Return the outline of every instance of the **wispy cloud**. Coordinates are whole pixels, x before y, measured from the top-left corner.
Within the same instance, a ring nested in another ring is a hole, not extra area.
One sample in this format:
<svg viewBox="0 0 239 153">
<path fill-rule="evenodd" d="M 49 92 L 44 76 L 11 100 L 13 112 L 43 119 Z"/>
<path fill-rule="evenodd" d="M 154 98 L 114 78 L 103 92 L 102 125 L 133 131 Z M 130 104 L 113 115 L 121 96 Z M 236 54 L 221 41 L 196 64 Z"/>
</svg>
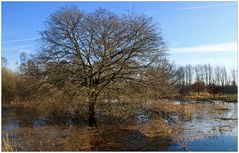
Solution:
<svg viewBox="0 0 239 153">
<path fill-rule="evenodd" d="M 236 52 L 237 50 L 237 42 L 229 42 L 227 43 L 210 44 L 205 44 L 193 46 L 187 47 L 172 48 L 170 49 L 171 53 L 186 53 L 203 52 Z"/>
<path fill-rule="evenodd" d="M 9 52 L 13 52 L 22 50 L 26 50 L 33 49 L 35 45 L 36 44 L 25 44 L 23 45 L 17 45 L 16 47 L 16 45 L 12 47 L 2 47 L 2 52 L 4 53 Z"/>
<path fill-rule="evenodd" d="M 232 5 L 237 5 L 237 3 L 232 3 L 228 4 L 220 4 L 206 5 L 202 6 L 188 7 L 178 8 L 181 10 L 189 10 L 202 9 L 207 8 L 218 7 Z"/>
<path fill-rule="evenodd" d="M 35 37 L 31 38 L 19 39 L 18 39 L 6 41 L 1 42 L 4 44 L 8 44 L 11 43 L 20 42 L 33 41 L 37 39 L 37 37 Z"/>
</svg>

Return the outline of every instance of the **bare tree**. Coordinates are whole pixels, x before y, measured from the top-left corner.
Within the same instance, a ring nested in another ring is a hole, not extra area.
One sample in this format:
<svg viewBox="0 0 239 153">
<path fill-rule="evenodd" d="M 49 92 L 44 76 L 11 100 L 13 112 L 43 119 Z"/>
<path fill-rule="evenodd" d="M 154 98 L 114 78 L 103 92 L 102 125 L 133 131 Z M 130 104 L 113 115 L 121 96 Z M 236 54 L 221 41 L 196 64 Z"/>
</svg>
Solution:
<svg viewBox="0 0 239 153">
<path fill-rule="evenodd" d="M 210 83 L 207 87 L 208 92 L 213 95 L 214 100 L 217 93 L 218 95 L 221 91 L 222 92 L 221 86 L 219 85 L 217 85 L 213 82 L 215 82 L 213 79 L 212 83 Z"/>
<path fill-rule="evenodd" d="M 27 54 L 24 52 L 23 51 L 20 55 L 20 72 L 24 74 L 27 70 L 26 67 L 26 63 L 28 59 Z"/>
<path fill-rule="evenodd" d="M 202 65 L 197 65 L 194 67 L 195 73 L 196 79 L 195 77 L 196 81 L 194 82 L 199 82 L 204 80 L 204 76 L 203 67 Z"/>
<path fill-rule="evenodd" d="M 192 89 L 196 92 L 197 92 L 199 96 L 200 92 L 203 92 L 205 89 L 205 85 L 203 81 L 199 81 L 201 82 L 196 82 L 193 84 L 192 85 Z"/>
<path fill-rule="evenodd" d="M 205 64 L 204 67 L 204 71 L 205 81 L 206 85 L 209 85 L 211 83 L 212 79 L 212 66 L 211 68 L 210 64 Z"/>
<path fill-rule="evenodd" d="M 50 16 L 46 23 L 47 29 L 41 33 L 43 46 L 43 50 L 40 55 L 43 64 L 43 73 L 47 76 L 44 78 L 49 79 L 49 76 L 55 73 L 54 77 L 57 77 L 58 81 L 66 82 L 70 82 L 81 88 L 84 87 L 88 94 L 89 116 L 89 123 L 95 124 L 95 107 L 99 97 L 106 87 L 122 80 L 134 80 L 139 78 L 138 75 L 141 70 L 147 67 L 164 56 L 165 50 L 164 44 L 159 30 L 157 26 L 153 24 L 152 19 L 144 15 L 135 15 L 131 13 L 128 13 L 124 15 L 118 15 L 103 9 L 99 9 L 91 13 L 85 13 L 76 7 L 65 7 Z"/>
<path fill-rule="evenodd" d="M 231 74 L 232 84 L 231 85 L 235 87 L 237 86 L 237 73 L 235 69 L 233 69 L 231 70 Z"/>
<path fill-rule="evenodd" d="M 225 66 L 221 66 L 220 72 L 221 70 L 220 74 L 220 78 L 222 89 L 222 91 L 226 83 L 227 79 L 227 72 Z"/>
<path fill-rule="evenodd" d="M 224 89 L 224 87 L 226 83 L 228 78 L 227 77 L 227 72 L 225 66 L 216 66 L 214 69 L 214 77 L 216 78 L 214 78 L 216 82 L 217 85 L 221 85 L 222 87 L 222 92 Z"/>
<path fill-rule="evenodd" d="M 186 85 L 185 78 L 185 67 L 183 66 L 179 66 L 177 72 L 178 70 L 178 75 L 179 79 L 178 84 L 181 86 L 185 86 Z"/>
<path fill-rule="evenodd" d="M 190 65 L 186 65 L 185 67 L 185 71 L 186 75 L 185 73 L 186 77 L 186 84 L 187 86 L 191 86 L 192 82 L 193 72 L 193 67 L 189 64 Z"/>
<path fill-rule="evenodd" d="M 27 54 L 23 52 L 23 53 L 20 54 L 20 59 L 21 63 L 20 64 L 20 70 L 21 74 L 22 74 L 28 77 L 34 77 L 38 75 L 39 74 L 39 70 L 38 57 L 36 57 L 33 55 L 32 54 L 28 56 Z"/>
<path fill-rule="evenodd" d="M 216 81 L 213 81 L 217 84 L 215 85 L 220 85 L 220 75 L 221 71 L 220 73 L 221 69 L 220 71 L 220 66 L 216 66 L 214 69 L 214 80 Z"/>
<path fill-rule="evenodd" d="M 212 82 L 213 78 L 213 69 L 211 65 L 209 64 L 207 65 L 208 79 L 208 84 L 210 84 Z"/>
<path fill-rule="evenodd" d="M 176 68 L 174 64 L 169 63 L 166 59 L 156 66 L 152 66 L 148 67 L 144 74 L 145 80 L 145 86 L 144 90 L 151 94 L 147 94 L 151 99 L 170 98 L 176 96 L 177 91 L 175 87 L 175 86 L 181 78 L 180 79 L 179 73 L 180 73 Z"/>
<path fill-rule="evenodd" d="M 2 65 L 1 63 L 2 68 L 7 66 L 8 62 L 6 58 L 5 57 L 1 57 L 1 61 Z"/>
</svg>

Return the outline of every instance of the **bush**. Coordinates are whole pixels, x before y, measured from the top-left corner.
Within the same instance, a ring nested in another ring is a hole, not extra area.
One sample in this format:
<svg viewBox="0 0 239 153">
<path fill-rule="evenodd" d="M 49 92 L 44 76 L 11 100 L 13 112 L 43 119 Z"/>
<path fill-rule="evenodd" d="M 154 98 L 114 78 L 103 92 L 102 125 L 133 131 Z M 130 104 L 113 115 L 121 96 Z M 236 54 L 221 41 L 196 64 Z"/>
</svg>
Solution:
<svg viewBox="0 0 239 153">
<path fill-rule="evenodd" d="M 2 68 L 2 101 L 5 103 L 9 103 L 15 99 L 16 97 L 16 85 L 18 81 L 19 77 L 16 74 L 5 68 Z"/>
<path fill-rule="evenodd" d="M 194 82 L 196 83 L 192 84 L 192 89 L 196 92 L 197 92 L 199 96 L 200 92 L 202 92 L 205 90 L 205 86 L 204 82 L 200 81 L 198 82 Z"/>
<path fill-rule="evenodd" d="M 207 88 L 208 92 L 213 95 L 214 99 L 215 97 L 215 95 L 221 93 L 222 91 L 222 87 L 213 83 L 212 83 L 208 85 Z"/>
<path fill-rule="evenodd" d="M 11 71 L 6 68 L 2 68 L 2 99 L 3 103 L 10 103 L 14 101 L 20 102 L 18 101 L 30 101 L 35 99 L 33 98 L 39 95 L 38 90 L 39 85 L 41 82 L 39 79 L 31 77 L 27 77 Z"/>
</svg>

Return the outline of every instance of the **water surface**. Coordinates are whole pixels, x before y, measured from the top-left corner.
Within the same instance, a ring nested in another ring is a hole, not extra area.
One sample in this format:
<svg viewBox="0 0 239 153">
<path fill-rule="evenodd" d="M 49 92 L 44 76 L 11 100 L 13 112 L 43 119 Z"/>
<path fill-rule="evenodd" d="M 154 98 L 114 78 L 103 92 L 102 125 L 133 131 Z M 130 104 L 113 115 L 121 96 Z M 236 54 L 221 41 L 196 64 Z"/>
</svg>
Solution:
<svg viewBox="0 0 239 153">
<path fill-rule="evenodd" d="M 185 120 L 175 112 L 166 117 L 165 121 L 171 126 L 182 129 L 178 133 L 172 137 L 148 137 L 138 130 L 134 129 L 126 128 L 130 123 L 124 124 L 101 124 L 96 128 L 87 127 L 86 123 L 82 121 L 76 124 L 71 120 L 66 120 L 60 123 L 52 122 L 50 119 L 42 117 L 41 113 L 34 109 L 15 107 L 2 108 L 2 128 L 3 138 L 5 133 L 7 133 L 13 143 L 18 145 L 17 150 L 40 151 L 68 151 L 91 150 L 111 150 L 119 151 L 123 150 L 132 151 L 237 151 L 237 103 L 230 103 L 220 102 L 210 103 L 202 102 L 203 109 L 194 112 L 190 119 Z M 139 126 L 148 122 L 151 118 L 151 114 L 140 110 L 135 118 L 133 118 L 130 124 Z M 230 109 L 228 110 L 224 110 L 216 111 L 211 109 L 217 104 Z M 176 103 L 180 105 L 181 101 Z"/>
</svg>

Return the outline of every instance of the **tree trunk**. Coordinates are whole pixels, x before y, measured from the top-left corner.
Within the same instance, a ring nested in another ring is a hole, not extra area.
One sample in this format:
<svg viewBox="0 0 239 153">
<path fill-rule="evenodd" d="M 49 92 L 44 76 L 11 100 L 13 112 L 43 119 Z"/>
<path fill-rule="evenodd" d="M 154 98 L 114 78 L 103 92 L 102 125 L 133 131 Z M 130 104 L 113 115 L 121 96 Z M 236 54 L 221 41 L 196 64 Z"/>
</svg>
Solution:
<svg viewBox="0 0 239 153">
<path fill-rule="evenodd" d="M 89 115 L 88 121 L 88 125 L 91 127 L 93 127 L 97 126 L 96 117 L 95 119 L 95 114 L 90 112 Z"/>
<path fill-rule="evenodd" d="M 199 94 L 201 92 L 198 92 L 198 96 Z"/>
<path fill-rule="evenodd" d="M 97 126 L 97 122 L 95 116 L 95 107 L 98 96 L 96 93 L 92 93 L 91 95 L 90 93 L 89 102 L 88 100 L 89 108 L 89 113 L 88 124 L 90 127 Z"/>
</svg>

